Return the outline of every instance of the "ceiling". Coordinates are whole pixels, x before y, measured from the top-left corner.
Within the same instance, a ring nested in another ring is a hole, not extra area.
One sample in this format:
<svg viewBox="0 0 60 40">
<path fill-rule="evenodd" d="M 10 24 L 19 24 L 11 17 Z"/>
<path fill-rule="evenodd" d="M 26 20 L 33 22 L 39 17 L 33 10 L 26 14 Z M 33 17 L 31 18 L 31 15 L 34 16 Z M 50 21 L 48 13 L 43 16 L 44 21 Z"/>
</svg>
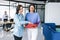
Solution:
<svg viewBox="0 0 60 40">
<path fill-rule="evenodd" d="M 28 3 L 31 4 L 29 3 L 39 4 L 43 4 L 44 6 L 45 2 L 43 1 L 38 1 L 34 0 L 36 1 L 32 0 L 5 0 L 8 1 L 18 2 L 22 3 L 20 2 L 24 3 Z"/>
</svg>

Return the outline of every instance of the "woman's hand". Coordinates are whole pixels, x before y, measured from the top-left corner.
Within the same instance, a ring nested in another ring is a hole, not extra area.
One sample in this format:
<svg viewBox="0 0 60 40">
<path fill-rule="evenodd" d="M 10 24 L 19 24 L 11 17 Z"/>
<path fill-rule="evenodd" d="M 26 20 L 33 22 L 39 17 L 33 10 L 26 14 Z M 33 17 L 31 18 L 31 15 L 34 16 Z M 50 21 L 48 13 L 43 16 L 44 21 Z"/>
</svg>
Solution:
<svg viewBox="0 0 60 40">
<path fill-rule="evenodd" d="M 31 22 L 29 22 L 29 24 L 34 24 Z"/>
</svg>

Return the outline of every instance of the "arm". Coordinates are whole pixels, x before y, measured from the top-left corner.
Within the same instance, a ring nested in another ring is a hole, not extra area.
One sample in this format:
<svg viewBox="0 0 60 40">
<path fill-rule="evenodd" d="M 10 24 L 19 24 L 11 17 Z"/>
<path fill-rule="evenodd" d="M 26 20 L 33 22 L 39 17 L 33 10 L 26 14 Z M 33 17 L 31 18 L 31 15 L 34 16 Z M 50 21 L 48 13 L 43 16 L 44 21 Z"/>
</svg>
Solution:
<svg viewBox="0 0 60 40">
<path fill-rule="evenodd" d="M 35 24 L 39 24 L 40 22 L 40 17 L 37 12 L 37 23 Z"/>
<path fill-rule="evenodd" d="M 25 21 L 20 21 L 20 24 L 27 24 L 31 22 Z"/>
<path fill-rule="evenodd" d="M 21 24 L 25 24 L 30 22 L 27 21 L 19 21 L 18 17 L 16 16 L 18 15 L 15 15 L 14 19 L 15 25 L 16 23 L 19 27 L 20 25 Z"/>
</svg>

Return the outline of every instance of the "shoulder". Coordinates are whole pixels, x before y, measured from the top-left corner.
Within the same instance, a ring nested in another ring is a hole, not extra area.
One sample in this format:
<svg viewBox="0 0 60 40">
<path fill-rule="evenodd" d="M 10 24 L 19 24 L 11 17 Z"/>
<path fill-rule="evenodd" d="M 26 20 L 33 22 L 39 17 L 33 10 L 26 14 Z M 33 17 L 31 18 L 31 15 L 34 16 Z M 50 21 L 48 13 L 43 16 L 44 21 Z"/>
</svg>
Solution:
<svg viewBox="0 0 60 40">
<path fill-rule="evenodd" d="M 30 12 L 26 13 L 26 14 L 30 14 L 28 13 Z"/>
<path fill-rule="evenodd" d="M 30 13 L 26 13 L 26 17 L 28 14 Z"/>
<path fill-rule="evenodd" d="M 14 15 L 15 19 L 18 15 L 16 14 Z"/>
<path fill-rule="evenodd" d="M 16 16 L 17 16 L 17 14 L 13 15 Z"/>
</svg>

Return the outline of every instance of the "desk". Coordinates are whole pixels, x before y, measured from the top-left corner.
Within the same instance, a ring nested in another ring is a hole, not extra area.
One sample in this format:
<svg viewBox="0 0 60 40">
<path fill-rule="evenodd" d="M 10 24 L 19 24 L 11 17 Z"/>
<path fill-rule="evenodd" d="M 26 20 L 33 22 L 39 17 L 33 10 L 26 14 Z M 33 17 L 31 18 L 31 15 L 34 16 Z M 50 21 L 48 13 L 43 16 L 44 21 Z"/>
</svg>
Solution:
<svg viewBox="0 0 60 40">
<path fill-rule="evenodd" d="M 9 22 L 11 21 L 4 22 L 0 21 L 0 24 L 5 24 L 4 30 L 10 30 L 8 29 L 7 29 L 6 24 L 16 24 L 13 22 Z"/>
<path fill-rule="evenodd" d="M 13 22 L 8 22 L 10 21 L 4 22 L 0 21 L 0 24 L 9 24 L 7 23 L 16 24 Z"/>
</svg>

